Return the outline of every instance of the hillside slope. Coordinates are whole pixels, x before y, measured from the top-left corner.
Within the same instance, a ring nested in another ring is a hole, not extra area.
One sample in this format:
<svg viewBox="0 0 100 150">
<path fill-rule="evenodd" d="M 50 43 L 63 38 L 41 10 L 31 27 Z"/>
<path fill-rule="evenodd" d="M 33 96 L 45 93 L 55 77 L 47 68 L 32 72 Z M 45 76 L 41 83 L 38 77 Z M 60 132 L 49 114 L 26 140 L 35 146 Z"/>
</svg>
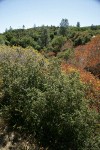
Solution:
<svg viewBox="0 0 100 150">
<path fill-rule="evenodd" d="M 87 69 L 85 70 L 89 71 L 96 76 L 100 78 L 100 35 L 93 37 L 90 42 L 87 43 L 87 44 L 76 47 L 75 50 L 74 56 L 73 58 L 69 60 L 69 64 L 70 63 L 78 67 L 78 68 Z"/>
</svg>

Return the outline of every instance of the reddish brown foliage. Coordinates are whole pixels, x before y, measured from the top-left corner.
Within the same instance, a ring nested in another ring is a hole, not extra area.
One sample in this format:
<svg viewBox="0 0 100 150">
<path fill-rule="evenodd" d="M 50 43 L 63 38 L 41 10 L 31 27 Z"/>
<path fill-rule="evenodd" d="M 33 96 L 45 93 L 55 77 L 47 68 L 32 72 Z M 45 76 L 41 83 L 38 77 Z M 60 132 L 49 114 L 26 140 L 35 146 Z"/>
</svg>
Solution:
<svg viewBox="0 0 100 150">
<path fill-rule="evenodd" d="M 83 69 L 84 67 L 87 71 L 88 70 L 95 75 L 99 76 L 100 74 L 100 64 L 99 66 L 100 62 L 100 35 L 97 36 L 92 38 L 92 40 L 85 45 L 81 46 L 79 46 L 75 49 L 75 53 L 74 58 L 69 62 L 72 64 L 73 64 L 78 67 Z M 92 66 L 92 70 L 91 68 Z"/>
<path fill-rule="evenodd" d="M 84 70 L 80 68 L 78 68 L 72 65 L 66 64 L 64 61 L 61 65 L 62 71 L 66 72 L 67 73 L 76 72 L 80 74 L 80 80 L 85 83 L 89 84 L 93 86 L 95 90 L 100 91 L 100 80 L 95 78 L 96 77 L 91 74 L 91 73 Z"/>
<path fill-rule="evenodd" d="M 89 87 L 86 92 L 86 96 L 87 98 L 91 98 L 95 99 L 94 105 L 91 105 L 91 108 L 95 108 L 96 106 L 96 108 L 99 112 L 100 106 L 100 80 L 96 78 L 95 77 L 95 76 L 91 74 L 91 73 L 84 70 L 80 68 L 78 68 L 72 65 L 66 64 L 64 61 L 61 65 L 61 67 L 62 71 L 63 71 L 68 74 L 69 73 L 76 72 L 80 74 L 80 81 L 84 83 L 89 86 Z"/>
<path fill-rule="evenodd" d="M 71 40 L 67 40 L 64 44 L 61 49 L 61 51 L 63 51 L 67 49 L 72 49 L 73 47 L 73 42 Z"/>
<path fill-rule="evenodd" d="M 48 54 L 48 57 L 56 56 L 56 53 L 51 51 L 52 52 L 48 52 L 47 56 Z"/>
</svg>

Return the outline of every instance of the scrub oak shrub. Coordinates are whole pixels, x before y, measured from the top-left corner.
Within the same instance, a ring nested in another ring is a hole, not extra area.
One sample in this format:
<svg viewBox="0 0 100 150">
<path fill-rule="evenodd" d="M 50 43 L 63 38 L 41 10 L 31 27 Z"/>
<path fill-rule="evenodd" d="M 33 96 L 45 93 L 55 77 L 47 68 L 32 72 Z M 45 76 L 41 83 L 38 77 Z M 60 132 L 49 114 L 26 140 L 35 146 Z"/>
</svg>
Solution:
<svg viewBox="0 0 100 150">
<path fill-rule="evenodd" d="M 0 69 L 1 73 L 0 73 L 2 81 L 2 91 L 3 95 L 1 101 L 1 115 L 8 123 L 12 127 L 18 131 L 24 132 L 33 135 L 40 145 L 44 147 L 48 147 L 48 149 L 55 150 L 85 150 L 89 149 L 92 150 L 94 149 L 99 150 L 99 136 L 97 124 L 99 124 L 98 119 L 98 113 L 94 110 L 89 108 L 89 100 L 85 98 L 85 92 L 86 88 L 79 79 L 79 74 L 74 72 L 70 74 L 66 75 L 61 69 L 60 63 L 56 60 L 48 61 L 39 54 L 33 50 L 23 49 L 17 47 L 13 48 L 5 47 L 0 50 Z"/>
</svg>

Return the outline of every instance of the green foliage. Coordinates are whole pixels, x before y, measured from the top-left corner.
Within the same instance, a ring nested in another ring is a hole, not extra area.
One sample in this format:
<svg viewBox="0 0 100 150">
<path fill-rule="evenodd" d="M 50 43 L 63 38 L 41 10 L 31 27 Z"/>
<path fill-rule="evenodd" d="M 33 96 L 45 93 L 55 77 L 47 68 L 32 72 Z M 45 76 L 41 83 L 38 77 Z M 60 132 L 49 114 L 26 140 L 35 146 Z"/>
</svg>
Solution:
<svg viewBox="0 0 100 150">
<path fill-rule="evenodd" d="M 0 45 L 4 45 L 5 43 L 5 37 L 4 36 L 0 34 Z"/>
<path fill-rule="evenodd" d="M 44 27 L 46 26 L 42 26 L 41 30 L 42 28 L 42 30 L 39 41 L 39 43 L 41 47 L 41 48 L 46 47 L 49 42 L 49 33 L 47 29 L 47 28 Z"/>
<path fill-rule="evenodd" d="M 3 36 L 4 41 L 0 40 L 2 42 L 7 45 L 14 46 L 12 45 L 20 46 L 24 48 L 25 48 L 29 46 L 33 47 L 35 49 L 40 50 L 38 51 L 45 49 L 49 49 L 50 46 L 51 48 L 51 52 L 53 48 L 51 45 L 54 38 L 59 37 L 59 35 L 60 35 L 67 38 L 67 40 L 71 40 L 73 42 L 73 46 L 76 46 L 81 45 L 86 43 L 90 40 L 92 36 L 99 34 L 100 34 L 100 26 L 95 26 L 95 30 L 94 28 L 93 30 L 94 26 L 86 27 L 78 27 L 79 25 L 79 21 L 78 23 L 77 21 L 78 25 L 77 27 L 71 26 L 70 27 L 67 19 L 62 19 L 59 27 L 53 26 L 46 26 L 36 27 L 28 29 L 24 29 L 24 25 L 22 29 L 17 29 L 15 30 L 10 27 L 10 29 L 8 30 L 6 29 L 5 33 L 1 34 L 1 36 Z"/>
<path fill-rule="evenodd" d="M 65 42 L 66 40 L 66 38 L 62 36 L 56 36 L 52 41 L 51 43 L 52 51 L 56 53 L 60 51 L 61 49 L 61 48 Z M 51 50 L 51 49 L 50 48 L 50 50 Z"/>
<path fill-rule="evenodd" d="M 83 45 L 90 41 L 90 40 L 92 36 L 89 32 L 78 32 L 74 33 L 70 36 L 74 36 L 72 38 L 73 44 L 74 46 Z"/>
<path fill-rule="evenodd" d="M 8 47 L 2 47 L 0 51 L 0 77 L 2 81 L 1 92 L 2 90 L 1 105 L 1 113 L 3 118 L 7 121 L 9 125 L 15 129 L 28 133 L 32 134 L 40 144 L 53 150 L 87 150 L 87 149 L 92 150 L 94 149 L 99 150 L 98 139 L 99 135 L 96 131 L 96 125 L 98 122 L 98 116 L 97 112 L 89 108 L 89 101 L 85 97 L 85 91 L 86 89 L 84 85 L 80 82 L 78 74 L 74 73 L 67 75 L 65 73 L 61 72 L 60 63 L 56 60 L 49 62 L 45 59 L 39 54 L 32 49 L 28 50 L 17 48 L 16 47 L 12 49 Z"/>
<path fill-rule="evenodd" d="M 61 35 L 65 36 L 67 34 L 69 25 L 68 20 L 69 19 L 62 19 L 60 24 L 59 33 Z"/>
<path fill-rule="evenodd" d="M 73 49 L 68 49 L 66 50 L 61 52 L 56 55 L 58 56 L 56 57 L 61 58 L 67 61 L 73 54 Z"/>
</svg>

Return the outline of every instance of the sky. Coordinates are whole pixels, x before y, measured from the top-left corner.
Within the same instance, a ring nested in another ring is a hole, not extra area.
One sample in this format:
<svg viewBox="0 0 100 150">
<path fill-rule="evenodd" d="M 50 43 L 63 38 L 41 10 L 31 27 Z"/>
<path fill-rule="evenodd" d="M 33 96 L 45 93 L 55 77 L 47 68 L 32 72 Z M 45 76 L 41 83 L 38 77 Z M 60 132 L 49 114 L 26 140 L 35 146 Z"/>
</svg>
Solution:
<svg viewBox="0 0 100 150">
<path fill-rule="evenodd" d="M 31 28 L 35 25 L 34 24 L 37 26 L 48 25 L 52 25 L 59 26 L 60 23 L 63 17 L 64 18 L 68 19 L 70 25 L 76 26 L 77 22 L 80 22 L 80 25 L 83 26 L 91 26 L 92 24 L 95 25 L 100 25 L 100 0 L 0 0 L 0 33 L 4 32 L 6 30 L 4 29 L 9 29 L 10 25 L 13 29 L 23 28 L 22 27 L 24 24 L 25 28 Z"/>
</svg>

